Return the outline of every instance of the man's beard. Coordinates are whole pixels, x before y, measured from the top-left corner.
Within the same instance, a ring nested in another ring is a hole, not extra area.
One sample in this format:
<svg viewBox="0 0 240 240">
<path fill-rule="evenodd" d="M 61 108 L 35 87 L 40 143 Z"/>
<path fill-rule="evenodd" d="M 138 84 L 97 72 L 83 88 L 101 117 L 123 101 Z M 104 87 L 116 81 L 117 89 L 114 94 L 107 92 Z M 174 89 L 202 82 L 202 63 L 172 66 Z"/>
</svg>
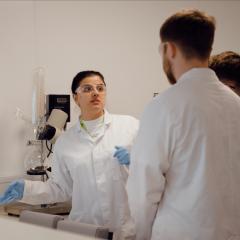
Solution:
<svg viewBox="0 0 240 240">
<path fill-rule="evenodd" d="M 163 69 L 168 79 L 169 83 L 173 85 L 176 84 L 177 80 L 176 82 L 176 79 L 173 74 L 172 67 L 169 61 L 166 57 L 167 56 L 163 56 Z"/>
</svg>

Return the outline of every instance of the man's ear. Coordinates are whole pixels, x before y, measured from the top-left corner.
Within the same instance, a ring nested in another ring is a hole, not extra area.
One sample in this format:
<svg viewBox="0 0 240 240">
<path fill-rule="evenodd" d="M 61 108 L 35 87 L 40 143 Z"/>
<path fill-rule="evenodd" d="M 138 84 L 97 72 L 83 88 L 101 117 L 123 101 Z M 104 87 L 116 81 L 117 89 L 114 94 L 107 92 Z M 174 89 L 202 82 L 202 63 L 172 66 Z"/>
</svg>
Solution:
<svg viewBox="0 0 240 240">
<path fill-rule="evenodd" d="M 176 55 L 177 50 L 176 45 L 172 42 L 168 42 L 167 45 L 167 53 L 170 58 L 174 58 Z"/>
</svg>

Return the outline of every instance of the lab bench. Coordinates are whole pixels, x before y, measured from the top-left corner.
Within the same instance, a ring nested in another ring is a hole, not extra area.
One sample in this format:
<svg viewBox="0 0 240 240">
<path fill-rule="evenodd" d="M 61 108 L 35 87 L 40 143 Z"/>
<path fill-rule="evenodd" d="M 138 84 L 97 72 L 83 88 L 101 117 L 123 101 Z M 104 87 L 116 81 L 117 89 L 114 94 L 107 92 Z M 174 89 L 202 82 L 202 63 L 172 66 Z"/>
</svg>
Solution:
<svg viewBox="0 0 240 240">
<path fill-rule="evenodd" d="M 51 214 L 55 214 L 62 215 L 65 217 L 67 217 L 69 213 L 71 208 L 71 204 L 68 202 L 63 203 L 51 204 L 45 206 L 37 205 L 31 205 L 19 202 L 15 203 L 4 206 L 0 206 L 0 217 L 8 218 L 14 220 L 18 220 L 19 214 L 20 216 L 21 211 L 26 210 Z"/>
</svg>

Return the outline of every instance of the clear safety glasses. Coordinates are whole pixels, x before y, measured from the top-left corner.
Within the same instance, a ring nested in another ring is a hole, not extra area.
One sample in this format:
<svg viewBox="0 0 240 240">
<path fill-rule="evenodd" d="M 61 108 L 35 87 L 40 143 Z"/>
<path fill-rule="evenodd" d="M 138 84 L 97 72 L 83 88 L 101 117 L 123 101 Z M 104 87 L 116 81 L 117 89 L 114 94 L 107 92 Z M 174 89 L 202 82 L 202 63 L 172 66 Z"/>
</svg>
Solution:
<svg viewBox="0 0 240 240">
<path fill-rule="evenodd" d="M 98 94 L 104 94 L 106 91 L 106 86 L 102 84 L 94 86 L 92 85 L 87 84 L 85 85 L 80 86 L 76 89 L 76 93 L 91 93 L 95 91 L 96 92 L 98 92 Z"/>
</svg>

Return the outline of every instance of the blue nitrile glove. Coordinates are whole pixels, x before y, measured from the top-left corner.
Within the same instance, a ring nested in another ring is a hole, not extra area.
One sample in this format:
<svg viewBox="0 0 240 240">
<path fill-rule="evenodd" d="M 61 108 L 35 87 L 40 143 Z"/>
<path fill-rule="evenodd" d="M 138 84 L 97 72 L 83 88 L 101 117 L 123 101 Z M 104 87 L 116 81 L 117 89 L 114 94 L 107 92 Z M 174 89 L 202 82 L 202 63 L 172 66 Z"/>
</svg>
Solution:
<svg viewBox="0 0 240 240">
<path fill-rule="evenodd" d="M 0 205 L 5 204 L 7 204 L 15 201 L 18 200 L 22 199 L 24 190 L 24 184 L 25 186 L 24 180 L 15 180 L 17 181 L 13 181 L 7 188 L 4 193 L 5 194 L 0 195 Z"/>
<path fill-rule="evenodd" d="M 130 155 L 127 149 L 123 147 L 115 146 L 116 150 L 113 156 L 117 158 L 119 163 L 122 165 L 129 165 L 130 163 Z"/>
</svg>

